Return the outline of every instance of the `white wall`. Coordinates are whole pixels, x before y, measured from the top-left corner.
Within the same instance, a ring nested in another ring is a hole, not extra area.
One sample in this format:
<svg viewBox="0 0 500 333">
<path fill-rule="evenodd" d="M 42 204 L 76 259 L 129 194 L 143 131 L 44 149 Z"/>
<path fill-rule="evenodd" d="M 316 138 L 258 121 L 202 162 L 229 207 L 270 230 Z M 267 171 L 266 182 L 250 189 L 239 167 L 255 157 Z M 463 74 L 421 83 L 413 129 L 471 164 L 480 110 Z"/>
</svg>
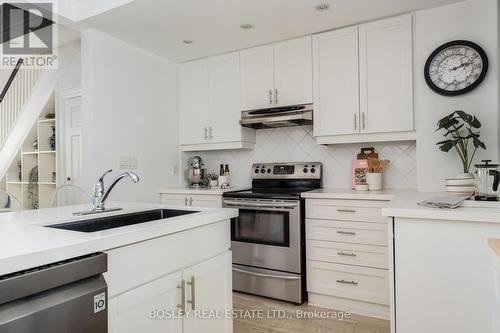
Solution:
<svg viewBox="0 0 500 333">
<path fill-rule="evenodd" d="M 74 43 L 78 46 L 78 51 L 74 58 L 66 69 L 61 78 L 58 85 L 59 90 L 76 87 L 81 85 L 81 52 L 79 43 Z"/>
<path fill-rule="evenodd" d="M 178 141 L 176 99 L 176 65 L 172 62 L 132 46 L 98 31 L 89 30 L 82 33 L 82 86 L 84 127 L 83 134 L 83 185 L 89 192 L 100 174 L 111 167 L 118 173 L 119 161 L 120 156 L 138 157 L 138 167 L 136 171 L 141 177 L 139 184 L 132 184 L 127 180 L 118 185 L 109 200 L 157 201 L 155 191 L 166 186 L 173 186 L 177 184 L 177 178 L 169 173 L 172 164 L 177 164 L 178 158 L 177 147 Z M 109 185 L 111 177 L 107 179 Z"/>
<path fill-rule="evenodd" d="M 499 162 L 499 139 L 498 135 L 499 123 L 499 95 L 498 54 L 498 7 L 497 0 L 470 0 L 452 5 L 417 12 L 414 17 L 414 95 L 416 126 L 418 133 L 417 150 L 418 176 L 418 191 L 444 191 L 444 183 L 443 179 L 461 172 L 461 166 L 458 155 L 453 151 L 447 154 L 439 151 L 435 143 L 442 139 L 442 134 L 435 132 L 437 120 L 455 110 L 462 110 L 476 115 L 482 121 L 481 135 L 487 146 L 488 150 L 479 152 L 476 156 L 476 161 L 487 158 Z M 439 46 L 454 39 L 463 39 L 470 40 L 482 46 L 488 55 L 490 63 L 488 74 L 482 84 L 472 92 L 458 97 L 444 97 L 434 93 L 425 83 L 423 71 L 425 62 L 430 53 Z"/>
</svg>

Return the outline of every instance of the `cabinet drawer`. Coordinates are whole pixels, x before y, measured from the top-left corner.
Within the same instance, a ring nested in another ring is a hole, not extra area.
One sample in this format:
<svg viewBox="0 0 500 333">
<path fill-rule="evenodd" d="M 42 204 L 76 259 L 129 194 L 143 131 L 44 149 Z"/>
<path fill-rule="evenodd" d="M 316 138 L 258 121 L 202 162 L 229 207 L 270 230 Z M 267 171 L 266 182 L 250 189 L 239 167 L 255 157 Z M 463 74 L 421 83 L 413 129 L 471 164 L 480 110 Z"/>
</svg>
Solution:
<svg viewBox="0 0 500 333">
<path fill-rule="evenodd" d="M 356 222 L 336 221 L 325 220 L 307 219 L 306 222 L 306 238 L 309 240 L 319 240 L 371 245 L 388 246 L 387 224 L 377 223 Z"/>
<path fill-rule="evenodd" d="M 306 249 L 307 259 L 332 263 L 347 264 L 352 265 L 365 266 L 377 268 L 388 269 L 388 248 L 384 246 L 378 246 L 354 244 L 337 242 L 320 241 L 316 240 L 308 240 L 306 243 Z"/>
<path fill-rule="evenodd" d="M 343 220 L 348 221 L 376 222 L 381 223 L 386 222 L 387 218 L 381 215 L 381 208 L 387 205 L 387 201 L 372 201 L 350 200 L 340 200 L 318 199 L 308 199 L 306 202 L 306 217 L 310 218 L 321 219 Z"/>
<path fill-rule="evenodd" d="M 331 296 L 334 296 L 387 305 L 389 304 L 389 285 L 388 270 L 327 263 L 317 261 L 307 260 L 307 272 L 308 276 L 307 283 L 307 291 Z"/>
</svg>

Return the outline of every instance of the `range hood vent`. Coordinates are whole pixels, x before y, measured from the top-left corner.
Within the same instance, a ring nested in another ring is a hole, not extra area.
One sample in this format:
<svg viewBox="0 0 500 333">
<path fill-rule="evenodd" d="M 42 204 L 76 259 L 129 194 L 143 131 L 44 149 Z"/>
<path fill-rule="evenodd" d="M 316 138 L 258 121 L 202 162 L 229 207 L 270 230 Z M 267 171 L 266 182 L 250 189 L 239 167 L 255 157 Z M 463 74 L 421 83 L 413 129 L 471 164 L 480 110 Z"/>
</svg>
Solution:
<svg viewBox="0 0 500 333">
<path fill-rule="evenodd" d="M 313 104 L 306 104 L 302 105 L 298 105 L 274 108 L 258 110 L 242 111 L 240 123 L 242 126 L 257 129 L 275 128 L 308 125 L 312 125 L 313 121 Z"/>
</svg>

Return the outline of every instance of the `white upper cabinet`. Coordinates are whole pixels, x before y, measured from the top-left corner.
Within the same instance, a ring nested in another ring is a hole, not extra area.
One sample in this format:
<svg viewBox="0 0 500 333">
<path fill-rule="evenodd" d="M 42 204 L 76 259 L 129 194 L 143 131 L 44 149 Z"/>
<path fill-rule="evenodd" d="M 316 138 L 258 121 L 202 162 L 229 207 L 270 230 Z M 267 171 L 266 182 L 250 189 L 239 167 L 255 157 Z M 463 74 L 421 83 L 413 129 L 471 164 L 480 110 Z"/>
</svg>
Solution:
<svg viewBox="0 0 500 333">
<path fill-rule="evenodd" d="M 249 110 L 266 108 L 274 106 L 274 50 L 273 45 L 268 45 L 245 50 L 240 52 L 240 66 L 241 110 Z"/>
<path fill-rule="evenodd" d="M 241 113 L 240 106 L 239 74 L 240 70 L 239 61 L 239 52 L 237 52 L 190 62 L 180 65 L 179 76 L 179 112 L 180 134 L 180 148 L 184 151 L 193 151 L 204 150 L 253 148 L 255 141 L 255 130 L 241 127 L 239 123 Z"/>
<path fill-rule="evenodd" d="M 180 126 L 179 131 L 181 144 L 198 144 L 206 142 L 208 134 L 208 128 L 206 128 L 208 121 L 208 82 L 209 78 L 208 73 L 209 63 L 208 59 L 204 59 L 182 64 L 179 67 L 179 122 Z"/>
<path fill-rule="evenodd" d="M 314 108 L 314 136 L 323 136 L 359 133 L 359 98 L 358 89 L 359 85 L 358 72 L 358 27 L 351 27 L 320 34 L 313 36 Z"/>
<path fill-rule="evenodd" d="M 360 25 L 359 32 L 360 46 L 359 50 L 360 64 L 360 97 L 361 119 L 361 131 L 368 133 L 406 131 L 413 130 L 412 51 L 412 20 L 410 15 L 401 16 Z"/>
<path fill-rule="evenodd" d="M 278 106 L 283 106 L 312 103 L 312 64 L 311 35 L 305 37 L 281 42 L 274 45 L 275 88 L 274 93 L 275 104 Z"/>
<path fill-rule="evenodd" d="M 290 105 L 312 103 L 312 64 L 311 37 L 307 36 L 270 45 L 240 51 L 241 71 L 240 81 L 241 93 L 241 110 L 251 110 Z"/>
</svg>

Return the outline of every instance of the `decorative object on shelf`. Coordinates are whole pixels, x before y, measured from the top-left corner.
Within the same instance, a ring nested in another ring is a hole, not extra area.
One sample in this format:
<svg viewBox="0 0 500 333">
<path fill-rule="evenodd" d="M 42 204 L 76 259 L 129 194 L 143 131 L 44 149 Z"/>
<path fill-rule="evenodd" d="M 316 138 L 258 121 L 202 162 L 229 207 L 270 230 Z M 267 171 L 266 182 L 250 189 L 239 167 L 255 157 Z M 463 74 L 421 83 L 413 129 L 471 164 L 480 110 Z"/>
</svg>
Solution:
<svg viewBox="0 0 500 333">
<path fill-rule="evenodd" d="M 360 183 L 355 185 L 355 190 L 358 191 L 368 191 L 369 189 L 369 187 L 367 183 Z"/>
<path fill-rule="evenodd" d="M 500 177 L 500 173 L 499 164 L 495 164 L 491 163 L 491 160 L 483 160 L 481 164 L 476 164 L 476 177 L 475 196 L 475 200 L 486 201 L 499 201 L 500 199 L 499 191 Z"/>
<path fill-rule="evenodd" d="M 478 45 L 472 42 L 463 40 L 456 40 L 444 44 L 431 53 L 425 65 L 424 73 L 425 79 L 429 87 L 437 93 L 446 96 L 455 96 L 467 93 L 477 87 L 483 80 L 486 75 L 488 68 L 488 58 L 484 50 Z"/>
<path fill-rule="evenodd" d="M 52 130 L 52 134 L 49 138 L 49 142 L 51 150 L 54 151 L 56 150 L 56 141 L 55 126 L 51 126 Z"/>
<path fill-rule="evenodd" d="M 56 183 L 56 172 L 52 172 L 52 176 L 51 179 L 52 183 Z"/>
<path fill-rule="evenodd" d="M 38 199 L 38 166 L 35 166 L 30 170 L 28 180 L 28 188 L 27 195 L 33 209 L 38 209 L 38 204 L 39 206 Z"/>
<path fill-rule="evenodd" d="M 55 119 L 55 113 L 48 113 L 45 115 L 45 119 Z"/>
<path fill-rule="evenodd" d="M 375 148 L 371 147 L 361 148 L 360 154 L 357 154 L 357 158 L 352 162 L 352 189 L 356 189 L 356 184 L 366 184 L 367 180 L 366 179 L 366 175 L 368 171 L 368 164 L 367 159 L 370 157 L 374 158 L 378 158 L 378 154 L 375 152 Z"/>
<path fill-rule="evenodd" d="M 189 185 L 189 187 L 194 188 L 202 188 L 206 187 L 205 173 L 206 169 L 203 168 L 204 163 L 200 156 L 194 156 L 190 161 L 189 165 L 191 165 L 187 171 L 187 178 Z"/>
<path fill-rule="evenodd" d="M 34 151 L 38 151 L 38 139 L 35 139 L 33 142 L 32 146 L 34 150 Z"/>
<path fill-rule="evenodd" d="M 230 188 L 232 186 L 230 185 L 231 181 L 229 167 L 229 165 L 227 164 L 223 167 L 222 163 L 221 165 L 220 173 L 218 180 L 219 186 L 224 189 Z"/>
<path fill-rule="evenodd" d="M 439 120 L 437 124 L 438 127 L 436 131 L 443 130 L 446 132 L 442 135 L 448 139 L 437 143 L 441 151 L 448 152 L 453 148 L 455 148 L 461 160 L 463 173 L 458 175 L 453 179 L 475 178 L 473 174 L 470 173 L 470 168 L 477 150 L 477 149 L 481 148 L 486 150 L 486 146 L 480 139 L 480 134 L 478 130 L 481 126 L 480 122 L 475 116 L 470 115 L 463 111 L 454 111 L 454 112 Z M 473 150 L 471 151 L 470 142 L 473 146 Z"/>
<path fill-rule="evenodd" d="M 212 172 L 208 174 L 207 177 L 209 181 L 209 184 L 211 188 L 219 186 L 218 185 L 218 181 L 219 175 L 217 173 L 213 172 Z"/>
<path fill-rule="evenodd" d="M 17 165 L 17 169 L 18 173 L 19 182 L 22 182 L 22 166 L 21 161 L 20 159 Z"/>
<path fill-rule="evenodd" d="M 367 160 L 368 166 L 368 172 L 366 176 L 369 191 L 377 191 L 382 189 L 382 173 L 386 170 L 390 163 L 390 160 L 380 160 L 376 158 L 369 157 Z"/>
</svg>

